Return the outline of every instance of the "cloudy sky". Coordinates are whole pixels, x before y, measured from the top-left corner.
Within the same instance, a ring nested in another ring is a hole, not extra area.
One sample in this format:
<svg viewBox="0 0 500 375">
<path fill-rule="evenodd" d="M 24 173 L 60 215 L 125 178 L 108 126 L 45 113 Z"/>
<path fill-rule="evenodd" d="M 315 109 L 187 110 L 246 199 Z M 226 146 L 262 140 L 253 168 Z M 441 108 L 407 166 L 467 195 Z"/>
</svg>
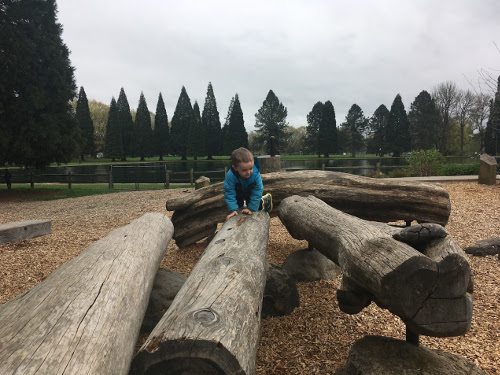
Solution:
<svg viewBox="0 0 500 375">
<path fill-rule="evenodd" d="M 254 130 L 255 115 L 271 88 L 288 110 L 288 123 L 295 127 L 306 125 L 306 115 L 317 101 L 333 101 L 338 125 L 342 122 L 352 104 L 357 103 L 369 117 L 381 103 L 390 108 L 396 94 L 400 94 L 407 110 L 421 90 L 431 91 L 439 83 L 452 80 L 462 89 L 472 88 L 467 81 L 477 82 L 480 69 L 491 69 L 500 75 L 500 1 L 496 0 L 356 0 L 254 0 L 250 1 L 228 0 L 58 0 L 59 22 L 64 26 L 63 39 L 70 50 L 78 86 L 84 86 L 88 98 L 109 104 L 113 96 L 117 99 L 121 86 L 125 89 L 131 108 L 137 108 L 140 92 L 144 93 L 150 111 L 155 112 L 158 94 L 162 93 L 170 120 L 183 85 L 194 104 L 195 99 L 203 109 L 208 82 L 212 82 L 221 119 L 224 123 L 231 98 L 237 93 L 240 98 L 247 131 Z"/>
</svg>

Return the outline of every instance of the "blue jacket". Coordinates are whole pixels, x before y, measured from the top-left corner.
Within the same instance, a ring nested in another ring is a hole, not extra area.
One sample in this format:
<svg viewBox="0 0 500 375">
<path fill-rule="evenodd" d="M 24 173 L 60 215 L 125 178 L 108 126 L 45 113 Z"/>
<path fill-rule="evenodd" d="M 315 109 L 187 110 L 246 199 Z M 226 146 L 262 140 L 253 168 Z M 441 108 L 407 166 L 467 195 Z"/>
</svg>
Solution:
<svg viewBox="0 0 500 375">
<path fill-rule="evenodd" d="M 243 201 L 246 200 L 247 208 L 253 212 L 258 211 L 263 191 L 263 185 L 260 173 L 260 163 L 258 158 L 254 158 L 254 163 L 253 172 L 247 180 L 245 181 L 241 178 L 237 171 L 232 168 L 226 174 L 223 188 L 225 201 L 229 212 L 237 211 L 243 205 Z"/>
</svg>

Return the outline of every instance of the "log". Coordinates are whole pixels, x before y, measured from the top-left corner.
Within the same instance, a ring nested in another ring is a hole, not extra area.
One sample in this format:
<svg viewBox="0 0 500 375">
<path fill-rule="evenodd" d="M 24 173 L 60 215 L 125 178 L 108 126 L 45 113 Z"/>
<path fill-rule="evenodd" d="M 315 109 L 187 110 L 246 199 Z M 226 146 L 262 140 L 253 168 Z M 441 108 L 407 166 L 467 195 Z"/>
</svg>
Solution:
<svg viewBox="0 0 500 375">
<path fill-rule="evenodd" d="M 404 230 L 377 223 L 372 223 L 349 215 L 331 207 L 315 197 L 292 196 L 283 200 L 278 211 L 280 219 L 294 238 L 307 240 L 315 248 L 341 267 L 344 278 L 340 290 L 337 294 L 341 310 L 352 314 L 359 312 L 372 300 L 380 306 L 399 316 L 416 333 L 439 337 L 462 335 L 469 329 L 472 316 L 471 303 L 467 296 L 467 288 L 470 276 L 470 268 L 463 253 L 451 236 L 441 237 L 442 229 L 437 236 L 428 236 L 429 242 L 423 253 L 405 243 L 394 239 L 405 237 Z"/>
<path fill-rule="evenodd" d="M 265 282 L 266 253 L 270 218 L 267 213 L 261 211 L 250 215 L 238 215 L 227 221 L 212 240 L 174 300 L 171 306 L 140 349 L 133 362 L 130 374 L 255 374 L 255 360 L 257 349 L 263 294 Z"/>
<path fill-rule="evenodd" d="M 12 222 L 10 223 L 0 224 L 0 244 L 5 243 L 19 241 L 26 239 L 29 239 L 51 233 L 51 220 L 25 220 L 27 221 Z"/>
<path fill-rule="evenodd" d="M 449 194 L 440 185 L 431 183 L 377 179 L 329 171 L 306 170 L 293 172 L 277 172 L 261 175 L 266 193 L 271 193 L 273 197 L 273 205 L 277 208 L 283 199 L 292 195 L 308 196 L 312 195 L 324 201 L 329 205 L 342 211 L 366 220 L 385 222 L 401 220 L 435 223 L 445 225 L 448 220 L 451 208 Z M 195 191 L 178 198 L 169 199 L 166 203 L 167 210 L 175 212 L 172 218 L 175 227 L 174 240 L 186 247 L 200 239 L 199 231 L 211 228 L 218 222 L 222 222 L 227 214 L 223 196 L 223 183 L 218 183 Z"/>
<path fill-rule="evenodd" d="M 173 232 L 173 227 L 169 217 L 159 213 L 149 213 L 123 227 L 116 229 L 100 240 L 89 246 L 78 256 L 59 267 L 41 283 L 0 307 L 0 375 L 18 374 L 128 374 L 143 317 L 146 310 L 155 275 Z"/>
</svg>

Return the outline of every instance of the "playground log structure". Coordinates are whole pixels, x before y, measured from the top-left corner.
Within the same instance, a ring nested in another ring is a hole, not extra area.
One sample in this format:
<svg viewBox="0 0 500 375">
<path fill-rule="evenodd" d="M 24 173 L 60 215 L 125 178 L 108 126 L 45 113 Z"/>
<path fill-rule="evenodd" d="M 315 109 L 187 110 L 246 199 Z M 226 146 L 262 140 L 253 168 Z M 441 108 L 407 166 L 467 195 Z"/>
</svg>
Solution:
<svg viewBox="0 0 500 375">
<path fill-rule="evenodd" d="M 466 255 L 444 228 L 435 224 L 422 224 L 405 228 L 397 228 L 381 223 L 373 223 L 344 213 L 311 196 L 307 197 L 294 196 L 284 199 L 280 204 L 279 217 L 292 236 L 297 239 L 303 239 L 342 268 L 343 280 L 337 296 L 341 310 L 351 314 L 359 312 L 372 301 L 401 318 L 414 333 L 438 337 L 457 336 L 466 333 L 470 328 L 472 316 L 472 306 L 470 270 Z"/>
<path fill-rule="evenodd" d="M 141 324 L 148 302 L 155 275 L 173 233 L 173 227 L 169 217 L 160 213 L 148 213 L 125 226 L 113 231 L 105 237 L 86 248 L 81 254 L 59 267 L 41 283 L 14 299 L 0 306 L 0 375 L 17 374 L 21 375 L 38 374 L 128 374 L 129 369 Z"/>
<path fill-rule="evenodd" d="M 313 195 L 334 208 L 363 219 L 384 222 L 403 220 L 409 222 L 414 221 L 446 225 L 451 211 L 449 195 L 444 188 L 439 185 L 430 183 L 375 179 L 338 172 L 311 170 L 292 172 L 277 172 L 261 175 L 266 193 L 272 193 L 274 207 L 278 207 L 283 199 L 292 195 L 308 196 Z M 224 221 L 227 211 L 223 197 L 223 183 L 217 183 L 180 197 L 167 200 L 166 209 L 174 212 L 172 219 L 175 229 L 174 238 L 179 247 L 185 247 L 214 233 L 218 222 Z"/>
</svg>

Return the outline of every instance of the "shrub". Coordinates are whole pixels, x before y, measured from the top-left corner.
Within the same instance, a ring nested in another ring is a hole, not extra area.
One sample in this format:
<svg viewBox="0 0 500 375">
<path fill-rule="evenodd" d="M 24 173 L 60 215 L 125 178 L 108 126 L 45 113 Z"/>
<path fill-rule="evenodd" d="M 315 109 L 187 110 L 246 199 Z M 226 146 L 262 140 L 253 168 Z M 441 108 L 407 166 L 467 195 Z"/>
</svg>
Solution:
<svg viewBox="0 0 500 375">
<path fill-rule="evenodd" d="M 435 150 L 422 150 L 418 151 L 412 151 L 411 155 L 406 158 L 409 164 L 409 169 L 411 174 L 417 176 L 434 176 L 439 174 L 440 168 L 444 160 L 439 151 Z"/>
<path fill-rule="evenodd" d="M 388 173 L 388 177 L 393 178 L 409 177 L 410 176 L 409 169 L 399 168 L 397 169 L 392 170 Z"/>
<path fill-rule="evenodd" d="M 479 174 L 479 163 L 471 163 L 467 164 L 445 164 L 441 166 L 440 171 L 440 175 L 445 176 L 471 175 L 475 175 Z"/>
</svg>

